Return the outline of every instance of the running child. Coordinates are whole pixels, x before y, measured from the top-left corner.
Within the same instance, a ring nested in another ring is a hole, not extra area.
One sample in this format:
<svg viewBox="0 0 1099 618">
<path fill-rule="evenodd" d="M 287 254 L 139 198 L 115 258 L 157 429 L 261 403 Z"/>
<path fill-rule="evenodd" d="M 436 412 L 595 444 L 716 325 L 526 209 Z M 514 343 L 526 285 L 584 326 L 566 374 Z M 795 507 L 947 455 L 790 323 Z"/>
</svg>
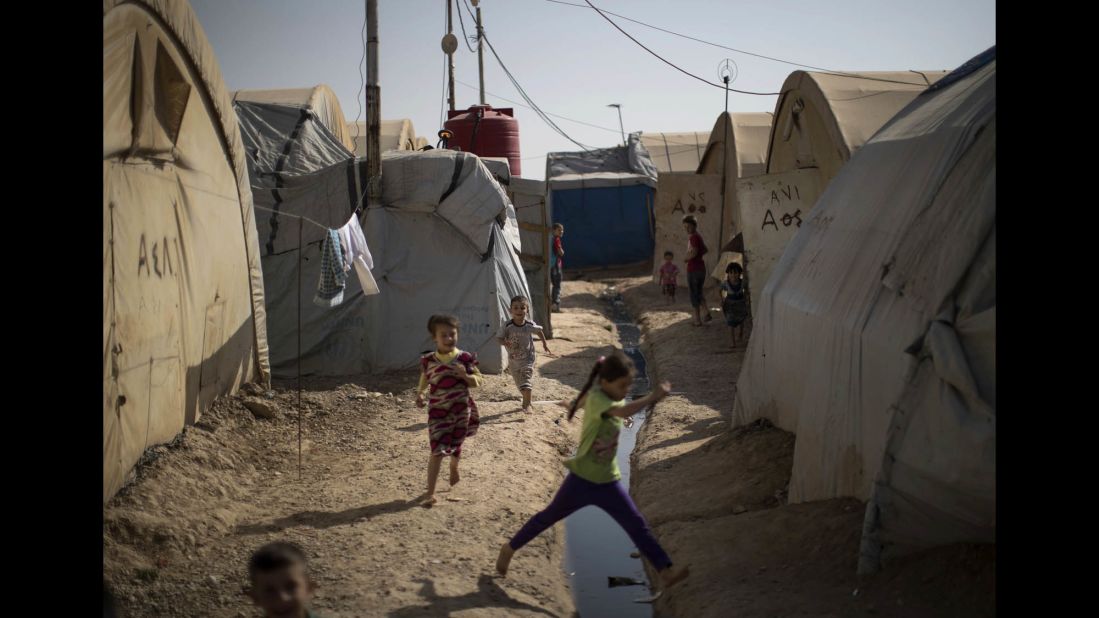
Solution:
<svg viewBox="0 0 1099 618">
<path fill-rule="evenodd" d="M 528 319 L 529 309 L 529 301 L 522 295 L 511 298 L 510 306 L 511 319 L 505 324 L 502 337 L 497 338 L 509 352 L 509 371 L 522 395 L 522 409 L 526 414 L 531 411 L 532 382 L 536 355 L 534 343 L 534 335 L 538 336 L 547 355 L 552 356 L 545 337 L 543 327 Z"/>
</svg>

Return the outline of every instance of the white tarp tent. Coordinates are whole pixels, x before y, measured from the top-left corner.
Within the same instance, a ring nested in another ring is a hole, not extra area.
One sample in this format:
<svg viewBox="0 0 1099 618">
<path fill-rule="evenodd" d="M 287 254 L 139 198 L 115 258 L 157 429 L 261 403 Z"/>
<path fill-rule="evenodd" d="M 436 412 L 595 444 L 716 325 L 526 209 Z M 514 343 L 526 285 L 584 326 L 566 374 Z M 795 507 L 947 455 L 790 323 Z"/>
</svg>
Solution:
<svg viewBox="0 0 1099 618">
<path fill-rule="evenodd" d="M 124 2 L 110 0 L 104 3 L 104 51 L 103 286 L 104 502 L 115 494 L 146 447 L 172 440 L 187 424 L 194 423 L 216 397 L 234 392 L 243 382 L 269 382 L 263 289 L 256 229 L 252 216 L 252 199 L 238 125 L 214 53 L 188 3 L 148 0 Z"/>
<path fill-rule="evenodd" d="M 327 229 L 341 228 L 364 203 L 366 160 L 355 158 L 310 109 L 267 102 L 247 102 L 237 99 L 236 108 L 247 150 L 256 205 L 263 261 L 272 370 L 279 376 L 295 375 L 299 365 L 305 375 L 345 375 L 415 366 L 419 355 L 431 345 L 425 322 L 432 313 L 453 312 L 463 321 L 460 346 L 479 354 L 483 370 L 496 373 L 506 367 L 506 355 L 493 337 L 506 318 L 509 298 L 528 291 L 518 256 L 519 236 L 513 209 L 502 188 L 475 155 L 446 150 L 384 153 L 382 163 L 382 204 L 371 205 L 360 217 L 374 261 L 373 274 L 381 293 L 365 297 L 357 277 L 349 275 L 342 305 L 321 308 L 312 303 L 320 273 L 320 248 Z M 298 219 L 288 215 L 306 217 L 299 246 Z M 301 349 L 298 354 L 298 310 L 301 314 Z M 299 262 L 302 282 L 298 288 Z"/>
<path fill-rule="evenodd" d="M 740 378 L 732 421 L 739 426 L 763 417 L 797 435 L 789 493 L 791 503 L 850 496 L 868 501 L 859 571 L 874 571 L 882 561 L 919 549 L 954 542 L 993 542 L 995 537 L 996 241 L 996 64 L 994 47 L 928 89 L 894 117 L 840 171 L 789 244 L 756 304 L 756 323 Z"/>
<path fill-rule="evenodd" d="M 375 260 L 374 275 L 382 293 L 368 298 L 365 309 L 367 323 L 366 362 L 373 369 L 414 366 L 420 353 L 433 348 L 426 326 L 429 315 L 444 312 L 455 314 L 462 321 L 460 347 L 478 354 L 483 372 L 498 373 L 507 367 L 507 355 L 495 338 L 509 316 L 510 299 L 515 295 L 531 296 L 520 258 L 515 213 L 505 193 L 479 158 L 471 153 L 446 150 L 433 150 L 424 152 L 390 152 L 383 155 L 382 205 L 372 206 L 365 212 L 364 229 Z"/>
</svg>

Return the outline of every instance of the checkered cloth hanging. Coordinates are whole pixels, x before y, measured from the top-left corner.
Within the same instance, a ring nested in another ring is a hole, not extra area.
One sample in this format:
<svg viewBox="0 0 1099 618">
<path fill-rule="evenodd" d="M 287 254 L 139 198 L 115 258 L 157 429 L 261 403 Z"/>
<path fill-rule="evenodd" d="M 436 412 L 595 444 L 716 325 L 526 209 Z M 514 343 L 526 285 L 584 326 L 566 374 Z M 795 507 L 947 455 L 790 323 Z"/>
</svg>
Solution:
<svg viewBox="0 0 1099 618">
<path fill-rule="evenodd" d="M 317 292 L 313 300 L 314 304 L 323 307 L 335 307 L 342 303 L 344 290 L 347 276 L 345 272 L 338 231 L 329 229 L 322 245 L 321 252 L 321 275 L 319 280 Z"/>
</svg>

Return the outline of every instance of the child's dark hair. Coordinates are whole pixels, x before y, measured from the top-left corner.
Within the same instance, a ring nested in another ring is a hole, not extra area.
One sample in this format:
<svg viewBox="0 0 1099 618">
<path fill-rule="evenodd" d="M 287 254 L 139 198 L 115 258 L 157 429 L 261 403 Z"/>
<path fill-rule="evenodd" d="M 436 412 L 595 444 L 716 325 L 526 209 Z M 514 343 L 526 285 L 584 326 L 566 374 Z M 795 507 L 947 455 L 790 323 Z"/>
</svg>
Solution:
<svg viewBox="0 0 1099 618">
<path fill-rule="evenodd" d="M 250 578 L 254 580 L 257 573 L 275 571 L 296 564 L 302 565 L 304 569 L 308 569 L 307 559 L 302 549 L 294 543 L 282 541 L 278 541 L 264 545 L 254 552 L 249 561 L 248 568 Z"/>
<path fill-rule="evenodd" d="M 517 302 L 521 302 L 525 305 L 529 307 L 529 301 L 526 297 L 521 295 L 516 296 L 512 297 L 509 304 L 513 305 Z"/>
<path fill-rule="evenodd" d="M 730 262 L 727 266 L 725 270 L 726 274 L 735 272 L 736 274 L 741 275 L 743 274 L 743 267 L 739 263 L 735 262 Z"/>
<path fill-rule="evenodd" d="M 603 380 L 612 381 L 619 379 L 624 376 L 633 375 L 635 370 L 633 361 L 620 350 L 616 350 L 608 356 L 598 358 L 583 388 L 570 407 L 568 414 L 568 421 L 573 418 L 580 401 L 588 392 L 597 377 Z"/>
<path fill-rule="evenodd" d="M 682 223 L 688 223 L 696 227 L 697 227 L 697 222 L 696 218 L 692 215 L 685 215 L 682 219 Z"/>
<path fill-rule="evenodd" d="M 441 325 L 450 326 L 456 329 L 460 329 L 460 322 L 457 317 L 447 314 L 435 314 L 430 317 L 427 326 L 429 332 L 434 338 L 436 326 L 437 327 Z"/>
<path fill-rule="evenodd" d="M 663 255 L 665 257 L 674 257 L 674 253 L 672 251 L 668 250 L 669 251 L 665 251 Z"/>
</svg>

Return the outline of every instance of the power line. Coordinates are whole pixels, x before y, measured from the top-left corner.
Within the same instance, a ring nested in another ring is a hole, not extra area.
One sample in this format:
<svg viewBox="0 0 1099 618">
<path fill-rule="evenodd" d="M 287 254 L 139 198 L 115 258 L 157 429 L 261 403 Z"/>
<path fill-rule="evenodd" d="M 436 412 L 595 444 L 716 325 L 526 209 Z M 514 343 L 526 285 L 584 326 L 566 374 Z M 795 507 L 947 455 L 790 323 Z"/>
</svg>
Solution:
<svg viewBox="0 0 1099 618">
<path fill-rule="evenodd" d="M 360 82 L 357 99 L 358 111 L 353 125 L 352 138 L 354 140 L 359 137 L 358 132 L 358 122 L 363 112 L 362 103 L 362 97 L 365 84 L 365 79 L 364 68 L 366 56 L 366 27 L 367 25 L 365 12 L 364 17 L 363 26 L 361 32 L 361 42 L 363 49 L 363 53 L 359 64 Z"/>
<path fill-rule="evenodd" d="M 875 81 L 908 85 L 927 85 L 910 82 L 873 77 L 851 72 L 839 71 L 781 59 L 734 48 L 675 32 L 616 13 L 602 9 L 595 10 L 653 29 L 693 41 L 742 54 L 794 66 L 811 69 L 838 76 Z M 560 0 L 545 0 L 552 3 L 581 8 L 596 8 L 590 5 L 577 4 Z"/>
<path fill-rule="evenodd" d="M 505 74 L 524 100 L 546 124 L 563 137 L 580 147 L 586 151 L 591 151 L 590 147 L 583 144 L 574 139 L 565 132 L 550 119 L 548 115 L 539 108 L 520 85 L 514 75 L 509 71 L 496 51 L 482 28 L 480 32 L 480 38 L 485 43 Z M 467 2 L 462 1 L 472 18 L 473 13 Z"/>
<path fill-rule="evenodd" d="M 459 18 L 461 29 L 463 33 L 463 39 L 469 51 L 475 53 L 475 51 L 472 47 L 469 42 L 469 38 L 464 28 L 464 23 L 461 10 L 458 10 L 457 13 Z"/>
<path fill-rule="evenodd" d="M 621 134 L 618 129 L 609 128 L 573 119 L 556 114 L 546 112 L 548 115 L 579 124 L 611 132 L 617 134 Z M 515 101 L 499 95 L 489 92 L 486 89 L 485 94 L 510 103 L 531 109 L 531 107 L 521 102 Z M 463 82 L 460 80 L 455 80 L 460 84 L 473 89 L 479 89 L 479 87 Z"/>
<path fill-rule="evenodd" d="M 708 85 L 738 93 L 751 95 L 768 96 L 781 95 L 781 93 L 765 93 L 739 90 L 730 88 L 726 85 L 712 82 L 687 71 L 669 61 L 647 47 L 624 30 L 608 17 L 599 9 L 592 4 L 589 0 L 584 0 L 588 5 L 599 14 L 624 35 L 635 43 L 666 64 L 691 77 Z"/>
</svg>

